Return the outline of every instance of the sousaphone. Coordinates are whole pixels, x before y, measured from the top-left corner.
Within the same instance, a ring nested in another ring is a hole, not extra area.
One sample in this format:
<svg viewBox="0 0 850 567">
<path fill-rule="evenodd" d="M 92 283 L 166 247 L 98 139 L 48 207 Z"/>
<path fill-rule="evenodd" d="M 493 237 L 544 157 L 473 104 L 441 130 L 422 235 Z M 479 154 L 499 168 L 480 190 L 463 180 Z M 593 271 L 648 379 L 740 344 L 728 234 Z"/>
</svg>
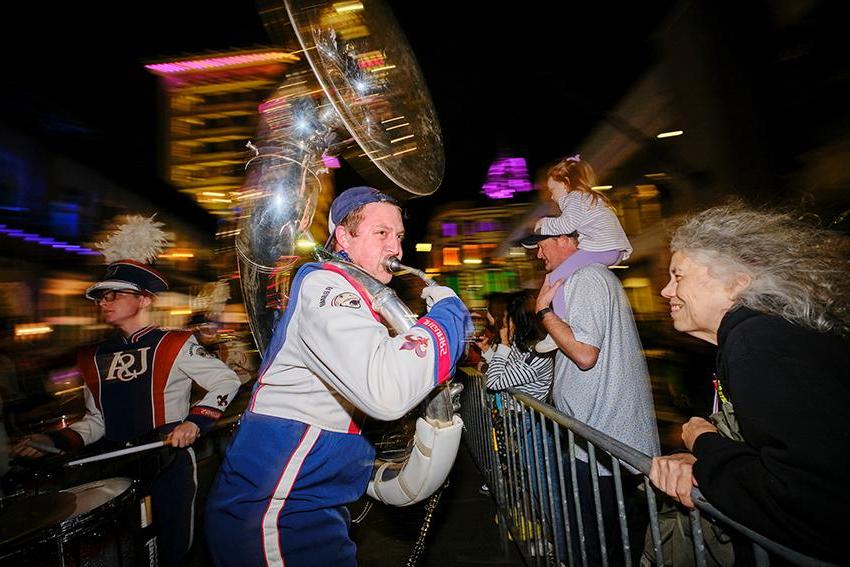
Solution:
<svg viewBox="0 0 850 567">
<path fill-rule="evenodd" d="M 438 189 L 444 174 L 444 154 L 439 124 L 422 75 L 411 50 L 388 8 L 378 0 L 332 2 L 296 0 L 270 1 L 260 1 L 261 15 L 272 38 L 302 59 L 261 106 L 258 134 L 250 146 L 254 154 L 247 163 L 241 201 L 248 204 L 242 215 L 236 246 L 243 296 L 253 336 L 261 353 L 267 348 L 275 324 L 287 306 L 290 277 L 302 259 L 298 244 L 311 239 L 309 232 L 321 191 L 328 191 L 329 160 L 345 156 L 371 184 L 402 199 L 431 194 Z M 417 468 L 434 472 L 440 459 L 450 468 L 459 445 L 461 421 L 452 411 L 451 395 L 445 387 L 428 404 L 425 417 L 416 422 L 416 446 L 403 460 L 391 459 L 377 463 L 368 493 L 392 505 L 407 505 L 427 497 L 441 485 L 449 469 L 439 478 L 424 478 L 410 471 Z M 340 261 L 337 265 L 361 281 L 373 298 L 373 306 L 396 332 L 406 331 L 418 318 L 389 289 L 354 265 Z"/>
</svg>

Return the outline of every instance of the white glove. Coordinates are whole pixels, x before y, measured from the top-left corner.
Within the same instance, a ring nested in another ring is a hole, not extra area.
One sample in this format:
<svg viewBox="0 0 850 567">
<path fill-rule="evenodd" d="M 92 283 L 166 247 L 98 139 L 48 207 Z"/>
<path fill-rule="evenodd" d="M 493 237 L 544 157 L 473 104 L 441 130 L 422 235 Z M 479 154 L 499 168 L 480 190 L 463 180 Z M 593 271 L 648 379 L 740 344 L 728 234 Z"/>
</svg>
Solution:
<svg viewBox="0 0 850 567">
<path fill-rule="evenodd" d="M 449 287 L 436 285 L 434 286 L 425 286 L 421 292 L 421 296 L 425 301 L 428 312 L 432 308 L 434 304 L 443 299 L 451 297 L 458 298 L 457 294 Z"/>
</svg>

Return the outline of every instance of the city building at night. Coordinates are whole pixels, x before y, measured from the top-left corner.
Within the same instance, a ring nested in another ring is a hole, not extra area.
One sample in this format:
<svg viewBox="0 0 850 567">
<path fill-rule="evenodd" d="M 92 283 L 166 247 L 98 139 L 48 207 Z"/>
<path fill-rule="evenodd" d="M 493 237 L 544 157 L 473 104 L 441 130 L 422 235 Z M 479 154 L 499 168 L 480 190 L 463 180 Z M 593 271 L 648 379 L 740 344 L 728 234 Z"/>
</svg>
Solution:
<svg viewBox="0 0 850 567">
<path fill-rule="evenodd" d="M 301 85 L 300 75 L 308 71 L 293 65 L 301 60 L 298 56 L 285 50 L 273 48 L 255 48 L 201 54 L 163 59 L 146 64 L 146 69 L 158 77 L 161 94 L 160 114 L 161 132 L 160 164 L 162 176 L 181 191 L 190 195 L 203 207 L 219 218 L 219 252 L 232 252 L 232 242 L 238 231 L 238 224 L 251 199 L 259 197 L 259 193 L 243 190 L 246 163 L 253 155 L 247 144 L 256 136 L 262 105 L 268 101 L 282 85 Z M 311 233 L 316 240 L 321 240 L 327 229 L 326 217 L 333 197 L 332 179 L 322 175 L 323 186 L 318 197 Z M 340 166 L 335 159 L 329 157 L 324 166 L 329 170 Z"/>
<path fill-rule="evenodd" d="M 530 207 L 530 203 L 510 203 L 475 208 L 465 201 L 447 204 L 431 218 L 425 243 L 417 243 L 417 253 L 429 274 L 439 278 L 440 282 L 455 289 L 467 304 L 474 308 L 482 308 L 488 293 L 520 289 L 521 281 L 526 281 L 533 271 L 533 258 L 527 258 L 525 251 L 522 247 L 511 248 L 507 257 L 500 257 L 495 252 L 506 236 L 516 218 L 523 216 Z"/>
<path fill-rule="evenodd" d="M 246 144 L 255 134 L 259 116 L 258 107 L 283 80 L 288 67 L 299 60 L 297 56 L 281 49 L 263 48 L 201 54 L 165 59 L 147 64 L 146 68 L 158 77 L 162 94 L 160 119 L 162 126 L 161 175 L 181 191 L 190 194 L 204 207 L 214 214 L 228 216 L 235 203 L 244 175 L 244 168 L 249 155 Z"/>
</svg>

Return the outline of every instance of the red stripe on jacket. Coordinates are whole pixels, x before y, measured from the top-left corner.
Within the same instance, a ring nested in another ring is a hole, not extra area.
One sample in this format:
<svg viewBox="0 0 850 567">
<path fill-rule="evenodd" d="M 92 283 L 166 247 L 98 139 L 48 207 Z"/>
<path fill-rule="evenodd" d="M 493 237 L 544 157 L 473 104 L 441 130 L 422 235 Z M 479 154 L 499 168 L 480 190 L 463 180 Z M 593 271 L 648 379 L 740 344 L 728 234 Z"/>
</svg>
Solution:
<svg viewBox="0 0 850 567">
<path fill-rule="evenodd" d="M 154 414 L 154 427 L 165 425 L 165 398 L 164 394 L 170 372 L 176 359 L 185 343 L 193 334 L 188 331 L 169 331 L 161 340 L 157 346 L 154 354 L 153 367 L 153 374 L 151 386 L 152 402 Z"/>
<path fill-rule="evenodd" d="M 376 321 L 381 322 L 381 315 L 375 311 L 372 306 L 372 301 L 371 297 L 361 283 L 352 277 L 346 272 L 339 268 L 329 263 L 322 264 L 322 268 L 331 271 L 340 275 L 347 280 L 362 298 Z"/>
<path fill-rule="evenodd" d="M 92 346 L 79 351 L 77 358 L 77 366 L 83 378 L 93 397 L 97 409 L 102 412 L 100 396 L 100 377 L 97 369 L 96 358 L 97 346 Z"/>
</svg>

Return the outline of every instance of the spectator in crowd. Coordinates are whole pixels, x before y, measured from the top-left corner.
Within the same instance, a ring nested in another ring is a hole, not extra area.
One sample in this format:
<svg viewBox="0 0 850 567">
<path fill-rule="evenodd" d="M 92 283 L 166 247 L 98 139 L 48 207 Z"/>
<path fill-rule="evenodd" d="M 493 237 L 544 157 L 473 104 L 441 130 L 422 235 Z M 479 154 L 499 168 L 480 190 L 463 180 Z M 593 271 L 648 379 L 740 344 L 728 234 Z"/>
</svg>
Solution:
<svg viewBox="0 0 850 567">
<path fill-rule="evenodd" d="M 737 203 L 707 210 L 690 218 L 674 233 L 671 243 L 670 281 L 660 294 L 670 301 L 670 313 L 675 329 L 718 346 L 715 412 L 708 421 L 695 416 L 683 426 L 682 439 L 690 452 L 653 459 L 651 482 L 688 508 L 693 506 L 691 491 L 695 485 L 717 509 L 766 537 L 818 558 L 839 562 L 847 561 L 845 518 L 850 502 L 846 488 L 850 457 L 850 299 L 850 244 L 846 237 L 807 225 L 788 214 L 755 210 Z M 749 546 L 735 545 L 735 554 L 748 553 Z"/>
<path fill-rule="evenodd" d="M 486 374 L 486 385 L 489 390 L 498 391 L 514 388 L 543 402 L 548 401 L 552 381 L 553 357 L 539 354 L 533 348 L 540 337 L 539 329 L 535 324 L 534 314 L 529 307 L 530 298 L 528 292 L 518 292 L 507 296 L 507 307 L 500 325 L 498 341 L 493 338 L 482 337 L 478 342 L 488 366 Z"/>
<path fill-rule="evenodd" d="M 487 362 L 483 356 L 482 346 L 487 346 L 498 343 L 499 338 L 500 326 L 505 320 L 505 304 L 508 293 L 504 292 L 493 292 L 487 295 L 487 307 L 484 312 L 476 311 L 471 314 L 474 327 L 474 337 L 467 354 L 466 362 L 482 372 L 486 372 Z"/>
<path fill-rule="evenodd" d="M 589 264 L 574 272 L 566 281 L 552 278 L 552 274 L 578 250 L 578 237 L 550 231 L 544 227 L 543 233 L 527 237 L 519 242 L 526 248 L 537 248 L 537 255 L 549 273 L 537 297 L 536 315 L 559 348 L 554 362 L 553 403 L 557 409 L 616 439 L 649 455 L 658 455 L 660 451 L 648 370 L 633 315 L 622 285 L 608 268 L 598 263 Z M 597 532 L 593 490 L 587 453 L 579 447 L 576 451 L 577 479 L 588 559 L 592 565 L 601 563 L 601 547 Z M 598 467 L 601 503 L 606 542 L 621 541 L 612 469 L 600 463 Z M 634 505 L 640 475 L 626 474 L 622 480 L 626 505 Z M 552 312 L 551 303 L 556 294 L 563 294 L 566 312 L 563 320 Z M 615 565 L 623 560 L 612 545 L 608 560 Z M 632 525 L 629 533 L 638 540 L 643 537 L 642 526 Z M 573 553 L 578 558 L 578 530 L 572 529 Z"/>
<path fill-rule="evenodd" d="M 577 233 L 578 250 L 558 266 L 550 277 L 550 281 L 569 278 L 575 271 L 589 264 L 597 263 L 606 266 L 616 265 L 629 258 L 632 248 L 609 199 L 602 193 L 592 188 L 597 184 L 595 172 L 589 163 L 576 154 L 561 160 L 548 170 L 546 187 L 560 210 L 559 217 L 544 217 L 537 221 L 534 232 L 540 234 L 568 234 L 574 231 Z M 554 294 L 552 308 L 557 316 L 563 318 L 566 308 L 561 294 Z M 535 347 L 539 352 L 551 352 L 558 348 L 550 335 Z"/>
<path fill-rule="evenodd" d="M 531 293 L 522 291 L 504 295 L 506 306 L 499 328 L 498 342 L 485 339 L 478 341 L 488 366 L 485 377 L 487 388 L 498 393 L 511 388 L 545 403 L 549 401 L 552 382 L 554 356 L 550 353 L 542 354 L 535 351 L 534 346 L 542 337 L 542 333 L 535 320 Z M 523 478 L 527 478 L 532 490 L 534 506 L 538 504 L 538 477 L 545 474 L 542 434 L 538 419 L 532 423 L 530 410 L 525 410 L 523 423 L 514 419 L 515 404 L 507 403 L 508 415 L 513 427 L 525 432 L 520 458 L 525 465 Z M 550 429 L 546 438 L 550 459 L 554 462 L 554 444 Z M 498 440 L 501 445 L 505 444 L 503 428 Z M 544 513 L 550 510 L 547 498 L 544 504 Z M 560 520 L 560 506 L 555 506 L 555 511 Z M 553 480 L 558 468 L 551 467 Z M 500 446 L 500 456 L 506 453 Z M 536 433 L 532 435 L 532 427 L 536 427 Z M 549 493 L 543 490 L 544 499 Z M 565 540 L 560 548 L 565 549 Z"/>
</svg>

